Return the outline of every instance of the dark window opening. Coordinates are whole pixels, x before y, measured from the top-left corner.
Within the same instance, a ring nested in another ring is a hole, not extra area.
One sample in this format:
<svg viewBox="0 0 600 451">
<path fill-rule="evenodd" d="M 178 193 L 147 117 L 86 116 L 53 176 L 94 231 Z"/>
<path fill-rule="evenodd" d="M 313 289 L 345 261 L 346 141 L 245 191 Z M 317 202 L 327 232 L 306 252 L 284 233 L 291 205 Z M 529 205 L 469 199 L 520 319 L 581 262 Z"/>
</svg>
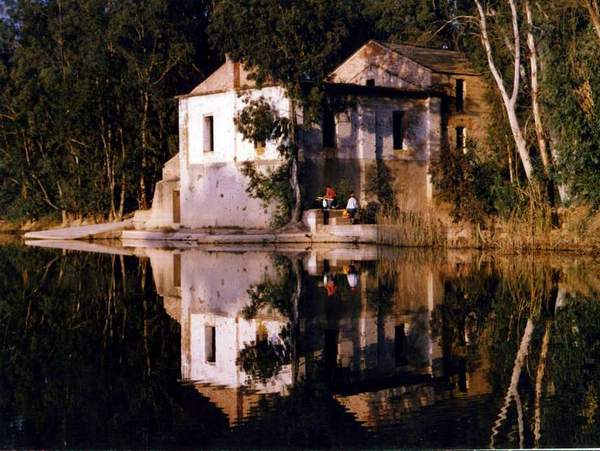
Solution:
<svg viewBox="0 0 600 451">
<path fill-rule="evenodd" d="M 335 115 L 330 111 L 325 111 L 323 115 L 322 127 L 323 139 L 323 147 L 330 148 L 336 148 L 336 132 Z"/>
<path fill-rule="evenodd" d="M 326 329 L 324 333 L 324 341 L 323 356 L 325 367 L 329 370 L 333 370 L 337 367 L 338 347 L 338 330 Z"/>
<path fill-rule="evenodd" d="M 173 222 L 176 223 L 180 223 L 181 221 L 180 197 L 180 191 L 175 189 L 172 193 L 172 198 L 173 218 Z"/>
<path fill-rule="evenodd" d="M 203 129 L 204 145 L 204 151 L 214 151 L 214 120 L 213 116 L 205 116 L 204 119 Z"/>
<path fill-rule="evenodd" d="M 460 150 L 464 150 L 466 146 L 465 137 L 465 127 L 459 126 L 460 127 L 456 127 L 456 148 Z"/>
<path fill-rule="evenodd" d="M 456 90 L 455 94 L 456 100 L 456 111 L 459 112 L 463 112 L 464 110 L 464 80 L 460 79 L 456 79 Z"/>
<path fill-rule="evenodd" d="M 403 149 L 404 133 L 403 127 L 403 123 L 404 113 L 401 111 L 393 111 L 393 146 L 394 150 L 399 150 Z"/>
<path fill-rule="evenodd" d="M 181 254 L 175 254 L 174 257 L 174 263 L 173 267 L 174 275 L 174 287 L 180 287 L 181 285 Z"/>
<path fill-rule="evenodd" d="M 205 350 L 206 362 L 211 363 L 216 363 L 216 328 L 213 326 L 205 326 Z"/>
<path fill-rule="evenodd" d="M 404 324 L 395 327 L 395 362 L 396 366 L 401 366 L 407 364 L 407 338 L 405 332 L 405 328 Z"/>
<path fill-rule="evenodd" d="M 374 87 L 375 85 L 375 79 L 367 79 L 366 82 L 366 86 L 370 87 Z"/>
</svg>

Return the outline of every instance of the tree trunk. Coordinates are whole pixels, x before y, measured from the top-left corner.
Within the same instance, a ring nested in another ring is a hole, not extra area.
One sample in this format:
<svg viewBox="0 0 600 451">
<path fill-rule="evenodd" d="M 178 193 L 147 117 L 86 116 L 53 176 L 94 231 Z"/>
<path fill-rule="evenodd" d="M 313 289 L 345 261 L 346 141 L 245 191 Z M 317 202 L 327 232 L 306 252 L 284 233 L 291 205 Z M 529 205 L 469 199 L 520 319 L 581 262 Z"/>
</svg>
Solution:
<svg viewBox="0 0 600 451">
<path fill-rule="evenodd" d="M 65 204 L 63 192 L 59 181 L 56 182 L 57 188 L 57 190 L 59 194 L 59 203 L 61 207 L 62 225 L 66 226 L 68 221 L 67 212 L 65 208 Z"/>
<path fill-rule="evenodd" d="M 124 214 L 126 190 L 126 186 L 125 175 L 121 175 L 120 192 L 120 198 L 119 202 L 118 219 L 122 221 Z"/>
<path fill-rule="evenodd" d="M 294 196 L 294 204 L 291 217 L 291 223 L 297 223 L 301 221 L 302 217 L 302 195 L 299 177 L 299 149 L 297 135 L 297 126 L 296 103 L 294 100 L 290 100 L 290 113 L 291 125 L 290 140 L 292 149 L 291 150 L 291 177 L 290 181 Z"/>
<path fill-rule="evenodd" d="M 543 380 L 548 352 L 549 342 L 549 333 L 551 324 L 548 320 L 545 325 L 545 331 L 543 336 L 541 349 L 536 373 L 535 386 L 534 411 L 534 447 L 539 447 L 539 443 L 541 436 L 541 401 Z"/>
<path fill-rule="evenodd" d="M 543 165 L 545 177 L 551 177 L 551 162 L 548 155 L 547 144 L 543 127 L 539 103 L 538 63 L 537 58 L 537 51 L 533 31 L 534 24 L 529 0 L 525 0 L 525 9 L 527 24 L 527 44 L 529 51 L 530 74 L 531 78 L 530 82 L 533 114 L 535 129 L 539 150 Z"/>
<path fill-rule="evenodd" d="M 512 20 L 514 44 L 514 61 L 513 66 L 514 72 L 514 76 L 511 96 L 508 95 L 503 79 L 496 66 L 493 55 L 487 27 L 487 19 L 480 0 L 474 0 L 478 10 L 482 44 L 485 50 L 490 70 L 500 92 L 507 115 L 517 150 L 528 180 L 532 182 L 534 175 L 533 166 L 525 138 L 518 120 L 516 108 L 520 82 L 520 68 L 521 64 L 520 45 L 520 38 L 518 24 L 518 18 L 514 0 L 509 0 L 512 16 Z"/>
<path fill-rule="evenodd" d="M 504 402 L 497 419 L 494 424 L 491 437 L 490 448 L 494 448 L 494 440 L 499 431 L 503 421 L 507 418 L 507 412 L 511 399 L 514 398 L 517 393 L 517 387 L 524 362 L 529 352 L 529 346 L 532 336 L 534 328 L 533 321 L 529 318 L 526 325 L 515 360 L 512 373 L 509 387 L 508 387 Z"/>
<path fill-rule="evenodd" d="M 591 22 L 597 37 L 598 43 L 600 45 L 600 8 L 598 4 L 597 0 L 583 0 L 583 3 L 587 10 L 590 17 Z"/>
<path fill-rule="evenodd" d="M 292 260 L 293 271 L 296 279 L 296 286 L 292 298 L 292 335 L 291 339 L 292 345 L 292 354 L 291 358 L 292 364 L 292 380 L 294 384 L 299 381 L 299 364 L 298 341 L 300 334 L 300 328 L 299 305 L 302 293 L 302 264 L 300 259 L 294 257 Z"/>
<path fill-rule="evenodd" d="M 148 209 L 148 204 L 146 190 L 145 172 L 147 164 L 146 157 L 146 150 L 148 146 L 147 133 L 148 119 L 149 97 L 147 90 L 142 93 L 143 103 L 143 113 L 141 125 L 141 145 L 142 149 L 140 177 L 139 181 L 140 197 L 139 203 L 140 209 Z"/>
<path fill-rule="evenodd" d="M 120 191 L 119 214 L 119 220 L 123 219 L 125 205 L 126 195 L 126 178 L 124 169 L 122 167 L 121 172 L 122 170 L 120 185 Z M 126 159 L 126 154 L 123 133 L 123 128 L 119 126 L 119 131 L 121 150 L 121 155 L 122 163 L 124 166 Z"/>
<path fill-rule="evenodd" d="M 508 163 L 509 173 L 510 184 L 513 185 L 515 180 L 515 177 L 513 173 L 513 172 L 512 152 L 510 146 L 507 146 Z"/>
<path fill-rule="evenodd" d="M 554 226 L 558 226 L 558 214 L 556 208 L 555 186 L 553 179 L 553 169 L 554 165 L 548 154 L 548 147 L 541 116 L 539 100 L 538 65 L 536 44 L 533 33 L 533 17 L 529 0 L 525 0 L 525 9 L 527 25 L 527 44 L 529 51 L 530 79 L 531 98 L 535 130 L 540 154 L 543 166 L 544 181 L 547 197 L 551 208 L 552 222 Z"/>
</svg>

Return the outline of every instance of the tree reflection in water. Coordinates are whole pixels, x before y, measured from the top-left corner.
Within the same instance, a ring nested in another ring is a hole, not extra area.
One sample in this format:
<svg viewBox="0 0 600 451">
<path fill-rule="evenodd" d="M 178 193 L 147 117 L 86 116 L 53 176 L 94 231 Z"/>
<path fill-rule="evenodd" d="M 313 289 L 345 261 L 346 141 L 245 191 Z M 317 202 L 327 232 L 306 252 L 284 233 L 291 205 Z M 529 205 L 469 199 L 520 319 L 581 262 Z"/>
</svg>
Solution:
<svg viewBox="0 0 600 451">
<path fill-rule="evenodd" d="M 0 247 L 0 310 L 2 342 L 0 361 L 0 446 L 40 447 L 299 446 L 307 447 L 390 446 L 443 447 L 594 446 L 599 441 L 598 412 L 600 341 L 599 268 L 590 260 L 527 256 L 508 258 L 459 253 L 440 255 L 422 251 L 394 251 L 356 248 L 272 253 L 238 250 L 234 253 L 200 250 L 136 250 L 150 258 L 40 251 L 12 245 Z"/>
<path fill-rule="evenodd" d="M 55 448 L 69 447 L 94 448 L 101 447 L 190 446 L 210 436 L 210 431 L 225 426 L 217 412 L 190 396 L 194 390 L 178 383 L 180 359 L 179 327 L 164 311 L 154 291 L 148 260 L 89 254 L 63 254 L 8 245 L 0 247 L 0 447 Z M 193 411 L 206 418 L 202 421 L 183 413 Z M 178 431 L 187 432 L 180 437 Z"/>
</svg>

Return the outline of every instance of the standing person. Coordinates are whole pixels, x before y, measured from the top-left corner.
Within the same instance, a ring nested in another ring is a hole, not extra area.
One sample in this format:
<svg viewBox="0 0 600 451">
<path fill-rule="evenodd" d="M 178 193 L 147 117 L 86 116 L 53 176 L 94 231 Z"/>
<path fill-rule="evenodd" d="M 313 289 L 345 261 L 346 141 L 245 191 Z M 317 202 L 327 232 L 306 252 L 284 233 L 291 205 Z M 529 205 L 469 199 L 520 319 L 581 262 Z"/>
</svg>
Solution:
<svg viewBox="0 0 600 451">
<path fill-rule="evenodd" d="M 336 192 L 330 184 L 329 183 L 326 187 L 324 199 L 325 199 L 327 204 L 327 208 L 330 209 L 333 207 L 335 200 L 336 196 Z"/>
<path fill-rule="evenodd" d="M 348 201 L 347 200 L 346 210 L 348 214 L 351 219 L 351 224 L 354 224 L 355 216 L 357 212 L 358 208 L 358 203 L 356 197 L 355 197 L 353 192 L 351 192 Z"/>
<path fill-rule="evenodd" d="M 352 262 L 348 268 L 347 277 L 348 284 L 351 290 L 351 291 L 355 291 L 358 284 L 358 275 L 359 275 L 354 264 L 354 262 Z"/>
<path fill-rule="evenodd" d="M 336 289 L 334 277 L 335 276 L 331 273 L 332 274 L 327 275 L 327 279 L 325 287 L 326 287 L 327 295 L 329 297 L 333 297 L 335 293 Z"/>
</svg>

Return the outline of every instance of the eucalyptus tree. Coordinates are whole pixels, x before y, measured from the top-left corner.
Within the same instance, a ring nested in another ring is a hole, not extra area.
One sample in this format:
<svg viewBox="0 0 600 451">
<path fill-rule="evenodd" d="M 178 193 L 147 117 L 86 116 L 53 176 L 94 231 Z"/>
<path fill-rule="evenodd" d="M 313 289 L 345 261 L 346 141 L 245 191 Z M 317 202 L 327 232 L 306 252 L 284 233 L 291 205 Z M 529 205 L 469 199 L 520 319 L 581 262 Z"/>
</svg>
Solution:
<svg viewBox="0 0 600 451">
<path fill-rule="evenodd" d="M 597 206 L 600 202 L 600 68 L 599 64 L 600 41 L 597 37 L 593 16 L 588 15 L 586 6 L 593 5 L 595 1 L 563 1 L 556 0 L 544 5 L 542 29 L 545 37 L 539 53 L 544 69 L 541 75 L 541 87 L 543 95 L 543 110 L 549 121 L 549 136 L 552 147 L 557 154 L 560 176 L 572 199 Z"/>
<path fill-rule="evenodd" d="M 177 123 L 176 104 L 171 97 L 190 88 L 193 82 L 210 70 L 211 51 L 207 51 L 205 30 L 212 5 L 208 0 L 194 1 L 163 0 L 120 2 L 108 0 L 17 0 L 8 4 L 4 22 L 15 32 L 7 67 L 0 76 L 4 83 L 0 108 L 0 171 L 6 175 L 0 188 L 0 198 L 14 217 L 35 217 L 62 212 L 63 219 L 68 215 L 107 215 L 111 218 L 122 217 L 127 210 L 146 206 L 164 162 L 177 151 Z"/>
</svg>

